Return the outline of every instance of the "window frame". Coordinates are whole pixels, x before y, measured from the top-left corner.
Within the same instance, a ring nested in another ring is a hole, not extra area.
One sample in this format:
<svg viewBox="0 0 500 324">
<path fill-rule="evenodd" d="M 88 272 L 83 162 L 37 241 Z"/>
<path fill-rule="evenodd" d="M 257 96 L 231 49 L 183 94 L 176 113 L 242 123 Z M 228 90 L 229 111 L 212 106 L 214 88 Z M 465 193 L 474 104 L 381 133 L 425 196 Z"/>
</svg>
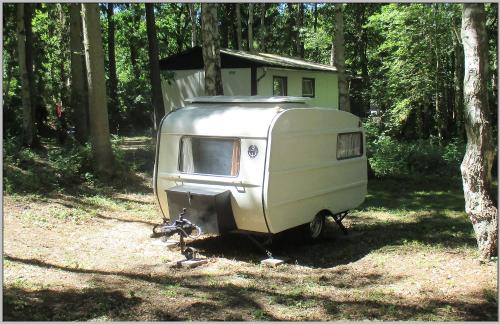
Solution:
<svg viewBox="0 0 500 324">
<path fill-rule="evenodd" d="M 315 98 L 315 78 L 307 77 L 303 77 L 302 80 L 302 96 L 305 97 Z M 312 81 L 312 95 L 308 95 L 304 94 L 304 81 Z"/>
<path fill-rule="evenodd" d="M 364 154 L 364 147 L 363 132 L 359 131 L 353 131 L 355 132 L 350 132 L 338 133 L 337 135 L 336 152 L 336 156 L 337 160 L 344 160 L 362 157 Z M 358 155 L 351 156 L 339 158 L 339 152 L 338 148 L 339 144 L 339 139 L 341 135 L 349 135 L 351 134 L 359 134 L 361 138 L 360 143 L 360 154 Z"/>
<path fill-rule="evenodd" d="M 195 135 L 182 135 L 179 140 L 178 160 L 177 167 L 177 171 L 182 174 L 191 175 L 211 176 L 216 177 L 233 178 L 237 178 L 239 175 L 241 167 L 241 138 L 235 137 L 210 136 Z M 183 137 L 199 138 L 208 139 L 231 140 L 238 143 L 238 152 L 237 157 L 238 163 L 238 167 L 236 175 L 223 175 L 203 173 L 192 173 L 186 172 L 181 170 L 182 155 Z"/>
<path fill-rule="evenodd" d="M 276 79 L 280 79 L 284 80 L 284 94 L 279 96 L 288 96 L 288 80 L 287 76 L 285 76 L 273 75 L 272 90 L 273 97 L 274 96 L 278 96 L 274 94 L 274 84 Z"/>
</svg>

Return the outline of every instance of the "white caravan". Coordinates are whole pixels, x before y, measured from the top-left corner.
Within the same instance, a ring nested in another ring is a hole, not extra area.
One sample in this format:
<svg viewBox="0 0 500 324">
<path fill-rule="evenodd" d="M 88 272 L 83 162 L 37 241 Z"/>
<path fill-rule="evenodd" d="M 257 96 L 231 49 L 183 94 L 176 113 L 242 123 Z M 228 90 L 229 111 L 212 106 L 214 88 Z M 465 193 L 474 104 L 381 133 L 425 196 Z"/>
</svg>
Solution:
<svg viewBox="0 0 500 324">
<path fill-rule="evenodd" d="M 173 220 L 186 208 L 184 218 L 199 226 L 204 233 L 221 233 L 233 231 L 275 234 L 301 225 L 310 238 L 316 239 L 323 233 L 325 216 L 332 216 L 339 223 L 348 210 L 355 208 L 363 202 L 367 191 L 367 166 L 365 135 L 360 119 L 353 114 L 335 109 L 311 107 L 307 105 L 308 98 L 298 97 L 237 97 L 215 96 L 187 99 L 187 106 L 173 111 L 163 118 L 158 134 L 153 186 L 160 209 L 165 218 Z"/>
</svg>

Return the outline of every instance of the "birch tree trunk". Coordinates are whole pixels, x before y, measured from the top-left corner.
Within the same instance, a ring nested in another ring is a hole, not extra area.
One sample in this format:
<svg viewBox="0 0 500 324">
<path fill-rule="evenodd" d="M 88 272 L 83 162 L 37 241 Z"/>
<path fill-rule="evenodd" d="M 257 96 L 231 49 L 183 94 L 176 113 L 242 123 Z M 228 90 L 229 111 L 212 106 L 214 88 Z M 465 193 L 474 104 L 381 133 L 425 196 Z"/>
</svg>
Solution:
<svg viewBox="0 0 500 324">
<path fill-rule="evenodd" d="M 154 115 L 154 126 L 155 134 L 158 130 L 159 124 L 164 114 L 165 109 L 164 108 L 163 98 L 161 88 L 159 57 L 158 44 L 156 30 L 154 11 L 154 4 L 150 3 L 145 3 L 148 44 L 148 50 L 150 66 L 150 77 L 152 88 L 152 102 L 154 110 L 153 117 Z M 153 136 L 154 141 L 157 136 Z"/>
<path fill-rule="evenodd" d="M 338 81 L 339 103 L 339 109 L 345 111 L 350 112 L 350 103 L 349 98 L 348 87 L 345 72 L 345 62 L 344 51 L 345 53 L 344 42 L 343 16 L 342 4 L 335 4 L 334 10 L 335 14 L 335 32 L 334 45 L 333 65 L 335 65 L 338 71 Z"/>
<path fill-rule="evenodd" d="M 110 105 L 109 109 L 111 122 L 110 122 L 112 130 L 115 132 L 118 130 L 119 112 L 119 104 L 117 92 L 118 79 L 117 78 L 116 60 L 115 49 L 115 25 L 113 17 L 114 13 L 114 7 L 113 3 L 108 3 L 106 13 L 107 11 L 108 37 L 108 56 L 109 88 L 109 101 Z"/>
<path fill-rule="evenodd" d="M 188 5 L 191 22 L 191 47 L 195 47 L 196 45 L 196 23 L 195 4 L 193 3 L 189 3 Z"/>
<path fill-rule="evenodd" d="M 465 64 L 464 86 L 465 126 L 467 137 L 467 143 L 466 152 L 461 167 L 465 200 L 465 210 L 471 221 L 475 232 L 481 259 L 486 260 L 497 254 L 498 240 L 498 212 L 491 193 L 491 171 L 494 155 L 494 145 L 492 135 L 491 118 L 488 102 L 487 84 L 488 48 L 486 36 L 484 4 L 479 4 L 463 3 L 461 36 L 464 49 Z"/>
<path fill-rule="evenodd" d="M 205 95 L 211 96 L 223 94 L 223 90 L 221 74 L 221 66 L 218 35 L 217 24 L 217 4 L 202 3 L 202 34 L 203 48 L 202 46 L 205 76 Z"/>
<path fill-rule="evenodd" d="M 237 42 L 238 50 L 242 50 L 242 35 L 241 16 L 241 10 L 240 5 L 238 2 L 236 5 L 236 20 L 237 38 Z"/>
<path fill-rule="evenodd" d="M 17 27 L 18 49 L 19 67 L 21 83 L 21 96 L 23 108 L 23 144 L 27 146 L 33 146 L 35 134 L 34 115 L 32 99 L 32 86 L 29 74 L 32 68 L 32 64 L 27 56 L 27 42 L 28 37 L 25 23 L 27 14 L 25 9 L 30 4 L 17 3 Z"/>
<path fill-rule="evenodd" d="M 89 132 L 88 125 L 88 102 L 85 90 L 85 79 L 84 72 L 85 66 L 82 33 L 82 23 L 80 11 L 81 7 L 78 3 L 72 3 L 70 6 L 70 42 L 71 54 L 70 58 L 71 62 L 71 103 L 76 131 L 75 136 L 80 143 L 85 143 L 88 139 Z"/>
<path fill-rule="evenodd" d="M 104 71 L 104 53 L 100 25 L 99 11 L 97 3 L 86 3 L 82 5 L 82 13 L 84 44 L 85 52 L 89 98 L 90 135 L 94 160 L 98 174 L 102 177 L 110 177 L 114 172 L 114 157 L 111 148 L 108 115 L 107 108 L 106 87 Z"/>
</svg>

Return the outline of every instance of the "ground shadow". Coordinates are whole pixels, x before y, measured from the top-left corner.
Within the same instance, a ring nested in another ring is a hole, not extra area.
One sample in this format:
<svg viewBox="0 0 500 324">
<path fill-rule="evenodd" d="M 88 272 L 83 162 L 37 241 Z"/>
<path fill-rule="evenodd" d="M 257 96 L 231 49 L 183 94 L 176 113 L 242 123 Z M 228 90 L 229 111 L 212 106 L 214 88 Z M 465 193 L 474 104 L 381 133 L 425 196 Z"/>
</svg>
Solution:
<svg viewBox="0 0 500 324">
<path fill-rule="evenodd" d="M 109 290 L 100 288 L 90 289 L 73 289 L 62 291 L 52 290 L 46 289 L 34 291 L 12 287 L 4 287 L 3 294 L 3 319 L 7 321 L 85 321 L 104 317 L 105 320 L 118 320 L 133 317 L 133 308 L 142 302 L 140 298 L 134 297 L 127 297 L 122 292 Z"/>
<path fill-rule="evenodd" d="M 306 243 L 297 229 L 291 229 L 273 237 L 273 244 L 266 247 L 276 256 L 286 258 L 290 261 L 305 266 L 327 268 L 356 261 L 375 250 L 390 246 L 401 246 L 415 244 L 434 246 L 451 249 L 475 246 L 476 242 L 472 234 L 472 225 L 467 218 L 450 217 L 447 212 L 461 212 L 463 208 L 463 196 L 460 189 L 450 189 L 450 183 L 446 184 L 438 182 L 429 185 L 431 189 L 421 189 L 419 183 L 403 183 L 399 188 L 393 183 L 388 185 L 381 181 L 373 181 L 369 188 L 369 193 L 364 204 L 347 216 L 349 224 L 349 234 L 345 236 L 334 222 L 330 221 L 324 239 L 314 244 Z M 189 243 L 203 254 L 210 257 L 224 257 L 252 263 L 259 263 L 266 255 L 243 235 L 232 234 L 221 237 L 213 236 L 199 239 Z M 372 217 L 364 217 L 363 213 L 374 209 L 390 212 L 397 210 L 401 220 L 379 221 Z M 407 221 L 406 214 L 417 211 L 420 216 L 413 216 L 413 221 Z"/>
<path fill-rule="evenodd" d="M 363 320 L 369 319 L 384 320 L 434 320 L 438 318 L 454 318 L 462 320 L 497 320 L 497 298 L 486 298 L 482 295 L 475 296 L 474 300 L 482 300 L 478 302 L 447 301 L 442 299 L 427 298 L 418 304 L 410 303 L 389 292 L 350 297 L 337 301 L 334 295 L 328 296 L 312 294 L 302 287 L 308 282 L 313 282 L 329 289 L 359 288 L 397 283 L 402 278 L 387 275 L 356 273 L 355 280 L 347 269 L 336 269 L 326 273 L 311 273 L 307 270 L 294 273 L 271 272 L 266 274 L 249 272 L 244 269 L 237 269 L 229 275 L 260 283 L 264 278 L 268 284 L 260 284 L 243 287 L 229 282 L 222 283 L 217 279 L 228 274 L 201 274 L 186 272 L 180 277 L 165 273 L 155 275 L 120 271 L 110 271 L 87 269 L 76 269 L 52 264 L 36 259 L 24 259 L 5 255 L 6 260 L 28 264 L 46 268 L 53 268 L 71 272 L 109 276 L 120 276 L 135 281 L 140 281 L 157 284 L 159 294 L 166 287 L 174 287 L 185 290 L 175 293 L 179 298 L 192 297 L 176 302 L 176 306 L 160 308 L 151 302 L 146 305 L 142 299 L 115 289 L 95 288 L 79 290 L 56 291 L 50 290 L 30 291 L 16 287 L 5 287 L 4 292 L 4 320 L 90 320 L 98 318 L 109 320 L 130 320 L 137 319 L 137 308 L 141 307 L 141 313 L 147 312 L 147 316 L 156 320 L 239 320 L 247 319 L 274 320 L 281 319 L 262 305 L 267 304 L 294 310 L 320 306 L 326 310 L 326 320 L 340 319 Z M 102 281 L 106 287 L 110 285 Z"/>
</svg>

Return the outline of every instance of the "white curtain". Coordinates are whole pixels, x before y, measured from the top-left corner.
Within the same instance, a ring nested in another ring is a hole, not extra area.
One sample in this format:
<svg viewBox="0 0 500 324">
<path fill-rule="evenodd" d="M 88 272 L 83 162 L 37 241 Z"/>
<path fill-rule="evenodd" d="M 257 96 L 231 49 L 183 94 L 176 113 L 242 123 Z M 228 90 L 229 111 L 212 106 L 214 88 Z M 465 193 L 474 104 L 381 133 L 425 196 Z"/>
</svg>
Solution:
<svg viewBox="0 0 500 324">
<path fill-rule="evenodd" d="M 343 159 L 360 156 L 363 154 L 361 149 L 362 143 L 362 138 L 361 133 L 348 133 L 346 134 L 339 134 L 337 142 L 337 159 Z"/>
<path fill-rule="evenodd" d="M 181 159 L 182 157 L 181 171 L 188 173 L 194 173 L 193 151 L 191 137 L 182 137 Z"/>
</svg>

